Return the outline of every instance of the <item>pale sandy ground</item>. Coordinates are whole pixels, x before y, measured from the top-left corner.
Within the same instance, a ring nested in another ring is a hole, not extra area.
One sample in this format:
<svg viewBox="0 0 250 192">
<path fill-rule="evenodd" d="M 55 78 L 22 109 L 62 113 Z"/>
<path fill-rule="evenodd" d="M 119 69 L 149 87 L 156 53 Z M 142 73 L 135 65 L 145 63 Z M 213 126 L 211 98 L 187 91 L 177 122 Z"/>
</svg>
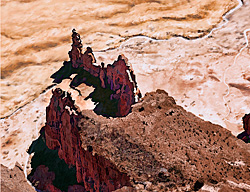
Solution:
<svg viewBox="0 0 250 192">
<path fill-rule="evenodd" d="M 154 40 L 146 37 L 138 37 L 132 38 L 122 44 L 119 48 L 102 53 L 96 54 L 101 57 L 103 61 L 111 61 L 116 58 L 117 53 L 124 53 L 132 64 L 137 76 L 139 86 L 143 94 L 150 91 L 160 88 L 165 90 L 176 99 L 178 104 L 204 119 L 220 125 L 230 130 L 236 135 L 243 130 L 241 117 L 250 112 L 250 46 L 246 46 L 246 40 L 243 32 L 247 29 L 249 29 L 246 33 L 249 41 L 250 38 L 250 11 L 249 1 L 245 1 L 245 5 L 229 17 L 229 22 L 223 27 L 212 32 L 209 37 L 195 40 L 186 40 L 182 38 L 173 38 L 167 41 Z"/>
<path fill-rule="evenodd" d="M 135 71 L 140 89 L 143 93 L 160 88 L 165 89 L 170 95 L 175 97 L 178 103 L 186 109 L 205 119 L 221 125 L 231 130 L 234 135 L 242 131 L 241 118 L 245 113 L 249 113 L 250 103 L 249 96 L 249 90 L 236 85 L 243 84 L 249 88 L 250 68 L 249 70 L 250 59 L 249 46 L 241 52 L 234 65 L 234 59 L 244 45 L 245 41 L 243 31 L 250 27 L 249 0 L 243 6 L 228 17 L 229 21 L 225 26 L 213 32 L 210 37 L 193 40 L 186 40 L 182 38 L 172 38 L 168 40 L 156 40 L 145 37 L 134 37 L 120 43 L 119 47 L 111 50 L 95 52 L 98 63 L 102 62 L 111 63 L 121 52 L 127 56 Z M 67 53 L 70 48 L 70 32 L 73 27 L 79 27 L 85 46 L 91 36 L 87 36 L 83 31 L 84 24 L 75 23 L 66 25 L 59 30 L 44 25 L 35 33 L 31 32 L 37 29 L 32 27 L 29 35 L 27 29 L 23 29 L 28 37 L 18 36 L 6 36 L 7 32 L 11 32 L 11 29 L 2 35 L 3 47 L 2 55 L 4 63 L 2 67 L 7 76 L 1 82 L 1 98 L 2 104 L 1 109 L 4 116 L 11 113 L 17 108 L 32 100 L 34 100 L 10 116 L 1 120 L 1 133 L 2 150 L 1 163 L 12 168 L 17 160 L 24 168 L 28 157 L 26 151 L 33 139 L 37 137 L 39 129 L 45 124 L 45 108 L 49 102 L 51 90 L 41 95 L 41 91 L 51 84 L 50 75 L 61 67 L 63 60 L 67 60 Z M 96 32 L 93 38 L 99 39 L 91 44 L 95 50 L 108 49 L 110 43 L 117 46 L 116 39 L 124 41 L 125 39 L 118 35 L 107 41 L 109 35 L 114 33 L 109 31 L 103 36 Z M 65 80 L 60 87 L 71 92 L 77 100 L 77 104 L 81 103 L 81 108 L 93 108 L 93 103 L 83 103 L 83 98 L 77 97 L 77 93 L 68 87 L 69 81 Z M 82 85 L 82 89 L 85 97 L 92 89 Z M 9 58 L 13 58 L 17 63 L 13 62 L 13 71 L 7 66 L 12 64 Z M 6 4 L 15 7 L 21 3 L 16 1 Z M 21 54 L 9 57 L 18 50 L 23 51 Z M 57 44 L 48 49 L 50 40 Z M 41 1 L 35 1 L 24 6 L 35 5 Z M 229 93 L 227 95 L 227 83 L 231 83 Z M 77 11 L 78 8 L 75 4 L 71 11 Z M 63 43 L 57 40 L 65 36 Z M 24 68 L 18 66 L 21 64 L 28 67 Z M 17 62 L 22 61 L 26 58 L 23 64 Z M 45 44 L 38 44 L 44 40 Z M 74 21 L 73 15 L 70 21 Z M 33 36 L 33 42 L 29 39 Z M 232 113 L 228 114 L 229 108 Z M 48 10 L 53 9 L 48 6 Z M 23 28 L 19 26 L 18 30 Z M 47 39 L 43 37 L 52 37 Z"/>
<path fill-rule="evenodd" d="M 71 31 L 74 27 L 80 33 L 85 46 L 91 46 L 93 50 L 98 51 L 113 48 L 118 46 L 124 41 L 130 37 L 141 34 L 160 39 L 167 38 L 177 35 L 190 38 L 199 37 L 209 32 L 214 26 L 220 22 L 223 15 L 238 4 L 237 0 L 161 0 L 157 1 L 149 0 L 100 0 L 88 1 L 76 0 L 72 1 L 52 0 L 24 0 L 10 1 L 2 0 L 1 17 L 1 46 L 1 69 L 2 73 L 1 90 L 1 118 L 10 114 L 18 108 L 37 97 L 51 82 L 49 78 L 50 74 L 58 68 L 64 60 L 67 60 L 71 42 Z"/>
</svg>

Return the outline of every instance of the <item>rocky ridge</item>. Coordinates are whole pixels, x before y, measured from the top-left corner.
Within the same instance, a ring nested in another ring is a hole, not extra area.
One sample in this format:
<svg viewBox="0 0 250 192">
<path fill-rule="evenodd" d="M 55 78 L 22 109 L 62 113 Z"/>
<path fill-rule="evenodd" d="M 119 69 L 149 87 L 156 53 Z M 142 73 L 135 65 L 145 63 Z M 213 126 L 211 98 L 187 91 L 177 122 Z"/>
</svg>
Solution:
<svg viewBox="0 0 250 192">
<path fill-rule="evenodd" d="M 159 191 L 174 190 L 188 191 L 193 190 L 204 190 L 209 187 L 215 188 L 221 191 L 240 190 L 238 191 L 250 190 L 250 175 L 249 171 L 250 163 L 249 159 L 250 155 L 250 147 L 242 141 L 233 136 L 229 131 L 219 126 L 203 120 L 186 111 L 180 106 L 176 105 L 175 100 L 162 90 L 158 90 L 146 94 L 142 102 L 134 105 L 132 111 L 128 116 L 120 118 L 112 118 L 108 119 L 97 115 L 92 111 L 86 110 L 81 111 L 75 110 L 71 103 L 62 108 L 59 112 L 56 106 L 59 105 L 63 106 L 59 99 L 56 99 L 57 105 L 54 106 L 52 101 L 47 109 L 47 122 L 45 128 L 45 135 L 46 145 L 51 149 L 57 149 L 59 157 L 65 160 L 68 165 L 76 165 L 76 176 L 78 182 L 84 181 L 84 188 L 93 191 L 100 191 L 105 186 L 118 187 L 130 185 L 136 190 L 155 190 Z M 104 181 L 102 170 L 109 169 L 111 166 L 117 173 L 108 171 L 104 174 L 110 180 Z M 125 184 L 120 179 L 124 174 L 127 175 Z M 61 118 L 61 124 L 55 117 Z M 96 164 L 99 158 L 104 159 Z M 57 115 L 61 111 L 62 115 Z M 110 185 L 106 184 L 111 181 Z"/>
</svg>

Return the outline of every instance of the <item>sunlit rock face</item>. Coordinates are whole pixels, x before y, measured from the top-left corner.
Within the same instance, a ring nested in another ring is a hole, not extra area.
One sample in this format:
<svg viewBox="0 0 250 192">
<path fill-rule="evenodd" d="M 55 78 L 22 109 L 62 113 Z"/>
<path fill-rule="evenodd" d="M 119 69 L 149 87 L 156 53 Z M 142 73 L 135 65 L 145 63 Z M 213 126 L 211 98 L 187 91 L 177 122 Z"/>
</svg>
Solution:
<svg viewBox="0 0 250 192">
<path fill-rule="evenodd" d="M 28 1 L 2 1 L 1 18 L 2 29 L 1 34 L 2 45 L 1 49 L 2 65 L 1 64 L 2 78 L 1 115 L 2 117 L 10 114 L 19 107 L 37 97 L 44 88 L 51 83 L 49 76 L 60 66 L 62 61 L 67 59 L 67 52 L 70 45 L 70 39 L 69 35 L 72 28 L 76 28 L 81 35 L 85 46 L 90 46 L 96 51 L 117 47 L 124 41 L 130 37 L 138 35 L 144 35 L 159 39 L 167 39 L 173 36 L 181 36 L 189 38 L 197 38 L 206 34 L 221 21 L 223 15 L 239 3 L 235 0 L 217 0 L 211 1 L 207 0 L 203 1 L 193 0 L 188 1 L 184 0 L 169 0 L 153 1 L 149 0 L 131 1 L 115 1 L 109 0 L 81 1 L 79 0 L 70 2 L 65 0 L 65 2 L 54 0 L 44 1 L 40 0 L 34 1 Z"/>
</svg>

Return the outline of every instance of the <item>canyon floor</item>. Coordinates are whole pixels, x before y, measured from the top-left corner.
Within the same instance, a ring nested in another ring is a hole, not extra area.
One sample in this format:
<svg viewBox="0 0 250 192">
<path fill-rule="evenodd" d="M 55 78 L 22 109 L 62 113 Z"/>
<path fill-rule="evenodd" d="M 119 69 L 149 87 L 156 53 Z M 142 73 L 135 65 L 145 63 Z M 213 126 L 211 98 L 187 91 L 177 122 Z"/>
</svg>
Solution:
<svg viewBox="0 0 250 192">
<path fill-rule="evenodd" d="M 97 65 L 102 62 L 106 64 L 111 63 L 122 53 L 127 57 L 136 74 L 138 85 L 143 94 L 158 89 L 163 89 L 176 99 L 177 104 L 205 120 L 218 124 L 226 128 L 236 135 L 243 130 L 241 119 L 245 113 L 249 113 L 250 105 L 250 48 L 248 44 L 250 37 L 250 0 L 245 0 L 242 6 L 238 1 L 215 1 L 182 0 L 174 1 L 151 1 L 147 0 L 129 1 L 96 0 L 91 3 L 84 1 L 64 2 L 53 0 L 44 2 L 40 0 L 30 1 L 1 1 L 1 8 L 1 117 L 1 143 L 2 148 L 1 163 L 10 168 L 18 161 L 26 173 L 29 157 L 26 151 L 34 139 L 38 137 L 39 130 L 45 124 L 45 109 L 50 101 L 52 80 L 48 77 L 61 67 L 64 60 L 68 60 L 68 53 L 71 43 L 70 34 L 74 27 L 80 34 L 85 47 L 91 46 L 97 59 Z M 91 92 L 92 88 L 81 85 L 82 97 L 78 96 L 77 92 L 68 87 L 69 81 L 65 79 L 62 84 L 53 86 L 72 92 L 74 98 L 81 109 L 92 109 L 94 105 L 89 101 L 82 100 Z"/>
</svg>

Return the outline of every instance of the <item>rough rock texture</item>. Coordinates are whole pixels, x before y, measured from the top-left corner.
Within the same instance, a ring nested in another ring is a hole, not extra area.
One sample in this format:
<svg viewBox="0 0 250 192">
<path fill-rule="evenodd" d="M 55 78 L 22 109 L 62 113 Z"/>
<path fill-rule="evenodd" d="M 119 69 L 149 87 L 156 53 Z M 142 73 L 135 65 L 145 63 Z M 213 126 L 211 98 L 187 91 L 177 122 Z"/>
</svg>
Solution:
<svg viewBox="0 0 250 192">
<path fill-rule="evenodd" d="M 92 154 L 92 149 L 90 145 L 85 149 L 81 148 L 81 143 L 78 124 L 79 120 L 83 117 L 77 112 L 73 102 L 69 95 L 65 97 L 63 91 L 56 89 L 51 99 L 50 105 L 47 107 L 46 114 L 45 136 L 47 148 L 54 150 L 58 150 L 58 154 L 60 158 L 65 160 L 68 165 L 76 167 L 76 175 L 78 183 L 84 183 L 84 186 L 87 191 L 112 191 L 121 187 L 130 185 L 129 178 L 125 173 L 119 171 L 116 167 L 113 162 L 97 154 Z M 36 181 L 42 178 L 36 177 Z"/>
<path fill-rule="evenodd" d="M 134 180 L 134 184 L 143 183 L 146 188 L 147 182 L 152 182 L 152 188 L 164 190 L 177 187 L 184 190 L 181 186 L 196 188 L 202 187 L 204 183 L 208 185 L 213 185 L 222 182 L 227 182 L 246 183 L 249 189 L 250 171 L 249 173 L 250 159 L 249 146 L 244 144 L 225 129 L 217 125 L 204 121 L 190 113 L 185 111 L 182 107 L 176 105 L 174 99 L 168 96 L 166 92 L 159 90 L 155 92 L 147 93 L 142 103 L 136 104 L 133 108 L 133 112 L 124 118 L 109 120 L 97 118 L 95 114 L 86 111 L 82 113 L 87 115 L 89 119 L 83 118 L 79 122 L 81 129 L 82 147 L 92 146 L 94 152 L 114 161 L 117 167 L 125 171 Z"/>
<path fill-rule="evenodd" d="M 55 179 L 55 175 L 54 173 L 49 171 L 48 167 L 47 167 L 44 165 L 39 165 L 41 166 L 37 167 L 35 174 L 30 178 L 30 180 L 32 183 L 32 185 L 36 187 L 36 189 L 43 191 L 60 192 L 62 191 L 53 186 L 53 180 Z M 36 178 L 40 178 L 39 179 L 37 182 Z"/>
<path fill-rule="evenodd" d="M 75 165 L 77 170 L 77 178 L 78 182 L 85 181 L 85 188 L 91 189 L 86 179 L 93 181 L 95 190 L 98 190 L 97 186 L 101 186 L 101 180 L 108 184 L 107 178 L 112 178 L 115 185 L 121 187 L 130 183 L 135 190 L 153 190 L 162 191 L 178 189 L 182 191 L 187 190 L 205 190 L 210 187 L 218 189 L 218 191 L 233 190 L 240 190 L 238 191 L 250 190 L 250 174 L 249 170 L 250 164 L 250 146 L 235 137 L 227 130 L 219 126 L 203 120 L 186 111 L 180 106 L 176 105 L 175 100 L 162 90 L 158 90 L 155 92 L 147 93 L 142 102 L 134 105 L 132 112 L 128 116 L 121 118 L 114 118 L 108 119 L 97 115 L 91 111 L 85 110 L 80 113 L 69 108 L 73 105 L 67 105 L 70 107 L 58 108 L 58 106 L 63 106 L 62 99 L 57 99 L 57 97 L 52 97 L 51 102 L 47 110 L 47 123 L 45 129 L 46 144 L 52 149 L 58 149 L 58 153 L 59 157 L 64 159 L 69 165 Z M 63 113 L 58 116 L 57 113 Z"/>
<path fill-rule="evenodd" d="M 17 163 L 13 169 L 9 169 L 1 164 L 1 192 L 20 192 L 21 189 L 21 191 L 30 192 L 34 192 L 36 191 L 32 186 L 28 184 L 24 174 L 23 171 L 22 167 Z"/>
</svg>

